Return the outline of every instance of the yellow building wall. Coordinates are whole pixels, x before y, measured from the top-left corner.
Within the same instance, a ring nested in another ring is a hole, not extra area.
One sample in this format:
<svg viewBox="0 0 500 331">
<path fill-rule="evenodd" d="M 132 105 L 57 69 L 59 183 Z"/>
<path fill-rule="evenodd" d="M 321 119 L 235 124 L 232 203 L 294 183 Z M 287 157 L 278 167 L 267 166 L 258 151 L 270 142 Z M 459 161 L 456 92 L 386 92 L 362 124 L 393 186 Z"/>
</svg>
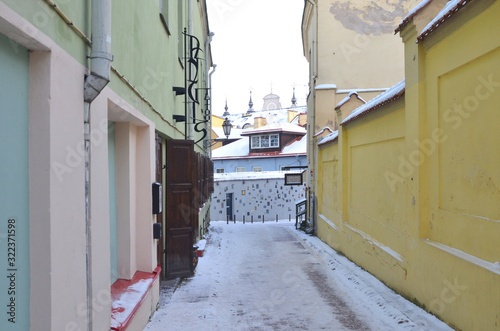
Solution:
<svg viewBox="0 0 500 331">
<path fill-rule="evenodd" d="M 422 42 L 415 44 L 417 32 L 411 24 L 404 29 L 402 36 L 405 43 L 406 91 L 403 97 L 341 127 L 337 141 L 318 146 L 318 237 L 376 276 L 389 286 L 460 330 L 500 330 L 500 83 L 500 36 L 490 31 L 500 31 L 500 1 L 488 0 L 483 2 L 472 2 Z"/>
</svg>

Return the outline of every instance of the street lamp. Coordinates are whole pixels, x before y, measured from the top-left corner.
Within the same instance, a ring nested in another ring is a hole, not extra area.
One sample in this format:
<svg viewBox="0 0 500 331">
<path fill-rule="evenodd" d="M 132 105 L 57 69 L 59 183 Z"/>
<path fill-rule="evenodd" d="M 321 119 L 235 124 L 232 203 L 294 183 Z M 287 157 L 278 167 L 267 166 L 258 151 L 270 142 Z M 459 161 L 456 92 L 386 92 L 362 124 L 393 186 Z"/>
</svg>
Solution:
<svg viewBox="0 0 500 331">
<path fill-rule="evenodd" d="M 226 139 L 228 139 L 230 135 L 232 127 L 232 125 L 229 119 L 226 116 L 226 118 L 222 125 L 224 135 L 226 136 Z M 221 142 L 221 139 L 217 138 L 219 139 L 209 139 L 205 140 L 205 147 L 207 148 L 215 145 L 216 143 Z"/>
<path fill-rule="evenodd" d="M 230 135 L 230 131 L 231 132 L 232 125 L 228 118 L 226 116 L 226 118 L 222 125 L 223 130 L 224 134 L 226 137 L 227 139 Z"/>
</svg>

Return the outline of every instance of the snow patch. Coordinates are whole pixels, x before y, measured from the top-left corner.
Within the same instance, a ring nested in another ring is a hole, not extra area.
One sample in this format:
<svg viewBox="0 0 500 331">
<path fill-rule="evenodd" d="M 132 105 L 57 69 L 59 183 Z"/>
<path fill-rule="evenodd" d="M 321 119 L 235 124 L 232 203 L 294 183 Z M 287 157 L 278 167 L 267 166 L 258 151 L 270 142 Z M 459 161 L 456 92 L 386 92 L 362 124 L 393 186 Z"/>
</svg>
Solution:
<svg viewBox="0 0 500 331">
<path fill-rule="evenodd" d="M 341 125 L 345 124 L 354 119 L 360 116 L 364 113 L 376 108 L 388 102 L 392 99 L 403 93 L 405 89 L 405 78 L 402 81 L 395 85 L 385 92 L 379 95 L 356 109 L 347 117 L 342 121 Z"/>
</svg>

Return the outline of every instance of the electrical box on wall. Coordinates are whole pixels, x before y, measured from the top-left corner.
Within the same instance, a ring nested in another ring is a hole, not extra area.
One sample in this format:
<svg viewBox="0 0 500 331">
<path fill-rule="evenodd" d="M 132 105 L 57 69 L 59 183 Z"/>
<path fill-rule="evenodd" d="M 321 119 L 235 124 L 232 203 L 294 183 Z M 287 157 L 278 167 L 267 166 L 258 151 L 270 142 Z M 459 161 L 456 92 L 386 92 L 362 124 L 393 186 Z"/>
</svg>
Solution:
<svg viewBox="0 0 500 331">
<path fill-rule="evenodd" d="M 153 214 L 158 214 L 162 213 L 162 186 L 160 183 L 156 182 L 152 184 L 152 194 L 153 210 Z"/>
<path fill-rule="evenodd" d="M 153 225 L 153 239 L 161 239 L 162 237 L 162 224 L 160 223 L 156 223 L 154 224 Z"/>
</svg>

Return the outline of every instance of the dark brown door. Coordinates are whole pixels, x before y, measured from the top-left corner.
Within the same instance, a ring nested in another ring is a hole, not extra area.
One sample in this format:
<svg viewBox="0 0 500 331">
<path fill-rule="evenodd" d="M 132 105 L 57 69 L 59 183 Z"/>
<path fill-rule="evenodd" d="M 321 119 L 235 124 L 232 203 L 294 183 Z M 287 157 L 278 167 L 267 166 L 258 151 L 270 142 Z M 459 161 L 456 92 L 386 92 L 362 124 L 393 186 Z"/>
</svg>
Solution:
<svg viewBox="0 0 500 331">
<path fill-rule="evenodd" d="M 163 162 L 163 139 L 157 133 L 156 138 L 156 181 L 164 186 L 163 179 L 163 173 L 164 169 Z M 157 241 L 157 264 L 161 266 L 163 275 L 165 274 L 164 251 L 164 241 L 165 239 L 164 234 L 165 228 L 165 224 L 163 216 L 163 212 L 157 215 L 157 222 L 162 224 L 162 238 Z M 164 210 L 165 206 L 162 206 L 162 210 Z"/>
<path fill-rule="evenodd" d="M 166 210 L 166 278 L 170 279 L 178 277 L 187 277 L 193 275 L 193 258 L 192 254 L 193 238 L 193 227 L 197 214 L 195 207 L 194 194 L 196 171 L 195 164 L 196 164 L 193 141 L 179 140 L 167 140 L 167 178 L 166 185 L 167 189 Z"/>
</svg>

